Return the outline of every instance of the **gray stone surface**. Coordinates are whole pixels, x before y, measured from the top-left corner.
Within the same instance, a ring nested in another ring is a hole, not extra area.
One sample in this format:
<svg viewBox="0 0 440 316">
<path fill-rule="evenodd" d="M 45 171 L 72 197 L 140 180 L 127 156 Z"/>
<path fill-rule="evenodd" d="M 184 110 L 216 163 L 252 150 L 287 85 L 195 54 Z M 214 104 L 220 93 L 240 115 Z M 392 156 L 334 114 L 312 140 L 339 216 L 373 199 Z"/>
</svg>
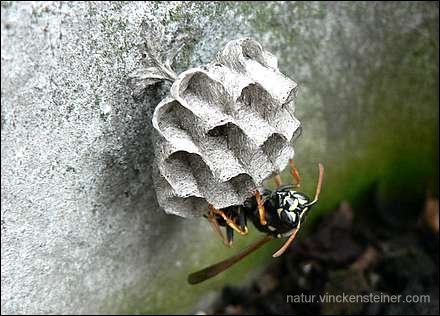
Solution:
<svg viewBox="0 0 440 316">
<path fill-rule="evenodd" d="M 152 279 L 163 262 L 159 253 L 162 247 L 172 252 L 167 259 L 175 263 L 176 252 L 191 232 L 181 228 L 188 224 L 174 217 L 164 215 L 157 207 L 151 178 L 152 148 L 150 138 L 151 114 L 159 100 L 154 91 L 142 101 L 135 101 L 127 84 L 128 74 L 135 69 L 140 59 L 141 25 L 144 20 L 159 20 L 176 11 L 183 4 L 131 3 L 55 3 L 36 2 L 26 3 L 2 2 L 1 39 L 1 108 L 2 114 L 1 155 L 1 224 L 2 240 L 1 299 L 2 313 L 95 313 L 101 311 L 112 312 L 122 305 L 121 291 L 139 282 Z M 168 36 L 185 24 L 169 22 Z M 204 28 L 200 21 L 198 28 Z"/>
<path fill-rule="evenodd" d="M 150 138 L 152 112 L 169 90 L 168 83 L 131 96 L 127 77 L 141 65 L 145 25 L 159 22 L 166 27 L 160 44 L 167 50 L 180 36 L 187 44 L 172 66 L 177 72 L 208 63 L 219 49 L 232 39 L 251 35 L 278 58 L 280 71 L 300 84 L 296 113 L 303 125 L 303 134 L 295 148 L 304 179 L 316 179 L 316 162 L 324 162 L 331 185 L 324 184 L 320 205 L 347 198 L 345 192 L 354 193 L 374 177 L 383 176 L 383 169 L 404 157 L 418 157 L 418 165 L 428 166 L 432 159 L 430 145 L 437 144 L 438 118 L 438 3 L 400 2 L 361 3 L 271 2 L 252 3 L 192 2 L 1 2 L 1 313 L 47 313 L 188 312 L 195 301 L 212 288 L 214 283 L 201 287 L 190 287 L 184 283 L 186 274 L 227 254 L 203 220 L 189 220 L 167 215 L 158 209 L 151 179 L 152 145 Z M 425 140 L 413 148 L 405 140 L 409 137 Z M 303 187 L 306 193 L 315 183 L 305 180 Z M 332 180 L 338 167 L 342 176 Z M 240 265 L 253 265 L 256 259 Z M 360 163 L 366 156 L 373 160 Z M 220 285 L 227 273 L 218 278 Z M 371 169 L 371 162 L 381 164 Z"/>
</svg>

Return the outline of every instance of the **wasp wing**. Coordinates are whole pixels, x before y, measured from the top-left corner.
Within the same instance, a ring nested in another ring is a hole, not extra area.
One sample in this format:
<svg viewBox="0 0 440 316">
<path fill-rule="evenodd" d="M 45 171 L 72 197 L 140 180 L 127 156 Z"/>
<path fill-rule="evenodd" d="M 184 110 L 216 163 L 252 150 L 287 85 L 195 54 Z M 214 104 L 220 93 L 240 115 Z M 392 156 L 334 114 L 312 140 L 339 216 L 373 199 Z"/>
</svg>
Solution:
<svg viewBox="0 0 440 316">
<path fill-rule="evenodd" d="M 246 248 L 237 254 L 227 259 L 210 266 L 194 273 L 190 274 L 188 277 L 188 283 L 193 284 L 197 284 L 202 282 L 208 279 L 213 277 L 227 269 L 231 266 L 247 256 L 262 246 L 269 241 L 273 239 L 269 234 L 250 245 Z"/>
</svg>

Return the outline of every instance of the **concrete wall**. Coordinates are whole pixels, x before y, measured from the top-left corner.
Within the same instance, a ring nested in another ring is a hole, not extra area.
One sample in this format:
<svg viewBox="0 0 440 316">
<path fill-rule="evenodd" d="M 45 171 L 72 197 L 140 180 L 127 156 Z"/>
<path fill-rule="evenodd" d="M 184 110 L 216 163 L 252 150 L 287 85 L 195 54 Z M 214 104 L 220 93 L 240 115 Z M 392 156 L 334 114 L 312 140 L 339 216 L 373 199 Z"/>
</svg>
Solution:
<svg viewBox="0 0 440 316">
<path fill-rule="evenodd" d="M 127 84 L 127 75 L 140 65 L 141 25 L 144 21 L 159 22 L 166 26 L 165 43 L 169 43 L 176 34 L 186 34 L 191 41 L 176 61 L 176 72 L 208 62 L 227 41 L 243 36 L 253 36 L 278 57 L 281 70 L 299 82 L 301 91 L 296 110 L 304 124 L 304 131 L 297 148 L 298 159 L 305 168 L 306 189 L 313 187 L 317 161 L 355 171 L 359 177 L 347 177 L 323 192 L 323 203 L 330 205 L 344 194 L 343 189 L 354 192 L 363 186 L 360 175 L 378 176 L 377 171 L 351 164 L 331 163 L 338 159 L 351 162 L 369 153 L 359 152 L 359 144 L 366 136 L 358 131 L 376 131 L 379 120 L 370 120 L 376 108 L 383 108 L 383 95 L 405 95 L 406 85 L 393 86 L 395 79 L 379 75 L 380 68 L 388 64 L 401 71 L 394 74 L 397 79 L 409 73 L 422 83 L 408 103 L 407 111 L 416 109 L 421 123 L 438 125 L 438 95 L 431 88 L 438 85 L 438 4 L 394 3 L 383 4 L 247 3 L 242 4 L 155 2 L 18 2 L 2 1 L 1 8 L 1 307 L 2 313 L 48 313 L 187 312 L 201 296 L 219 287 L 227 280 L 235 280 L 270 258 L 243 263 L 243 267 L 200 287 L 189 287 L 185 282 L 187 273 L 232 253 L 220 245 L 203 220 L 187 220 L 165 215 L 157 208 L 151 177 L 152 145 L 150 139 L 152 110 L 167 90 L 167 85 L 148 91 L 142 99 L 133 99 Z M 418 42 L 422 52 L 415 63 L 411 63 L 413 50 L 405 49 Z M 385 104 L 406 104 L 407 97 L 396 97 Z M 407 133 L 416 129 L 405 123 Z M 366 93 L 375 83 L 374 94 Z"/>
</svg>

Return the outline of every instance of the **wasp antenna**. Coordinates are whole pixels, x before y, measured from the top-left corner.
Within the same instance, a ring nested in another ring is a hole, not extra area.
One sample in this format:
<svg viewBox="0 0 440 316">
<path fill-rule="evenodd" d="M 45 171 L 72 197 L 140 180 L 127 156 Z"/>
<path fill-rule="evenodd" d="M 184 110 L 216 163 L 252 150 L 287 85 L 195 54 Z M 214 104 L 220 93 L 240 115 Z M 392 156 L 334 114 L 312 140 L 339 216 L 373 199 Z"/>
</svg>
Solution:
<svg viewBox="0 0 440 316">
<path fill-rule="evenodd" d="M 315 195 L 314 200 L 307 204 L 307 206 L 310 206 L 314 204 L 318 201 L 321 190 L 321 188 L 323 180 L 324 172 L 324 168 L 322 164 L 320 163 L 318 164 L 319 168 L 319 176 Z"/>
<path fill-rule="evenodd" d="M 291 234 L 289 238 L 278 251 L 273 254 L 272 257 L 278 257 L 282 255 L 287 249 L 294 240 L 295 239 L 297 234 L 300 229 L 300 224 L 301 226 L 300 222 L 297 227 L 293 233 Z"/>
</svg>

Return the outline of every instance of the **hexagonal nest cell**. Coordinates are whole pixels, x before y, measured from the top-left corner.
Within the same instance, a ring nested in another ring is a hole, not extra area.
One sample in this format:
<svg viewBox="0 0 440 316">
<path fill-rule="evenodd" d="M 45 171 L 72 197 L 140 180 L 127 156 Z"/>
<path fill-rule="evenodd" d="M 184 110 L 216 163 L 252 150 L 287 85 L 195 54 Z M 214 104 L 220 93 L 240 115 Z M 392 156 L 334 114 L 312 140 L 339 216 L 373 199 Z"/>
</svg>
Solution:
<svg viewBox="0 0 440 316">
<path fill-rule="evenodd" d="M 153 115 L 153 125 L 157 132 L 154 138 L 155 150 L 154 176 L 158 202 L 165 212 L 185 217 L 201 216 L 208 211 L 208 202 L 218 208 L 241 204 L 257 189 L 262 187 L 264 180 L 283 169 L 294 154 L 292 144 L 300 130 L 300 123 L 294 116 L 294 102 L 297 92 L 297 83 L 285 76 L 278 70 L 277 59 L 270 53 L 264 50 L 258 42 L 248 37 L 229 42 L 212 63 L 199 68 L 192 68 L 180 74 L 172 85 L 169 96 L 158 104 Z"/>
</svg>

